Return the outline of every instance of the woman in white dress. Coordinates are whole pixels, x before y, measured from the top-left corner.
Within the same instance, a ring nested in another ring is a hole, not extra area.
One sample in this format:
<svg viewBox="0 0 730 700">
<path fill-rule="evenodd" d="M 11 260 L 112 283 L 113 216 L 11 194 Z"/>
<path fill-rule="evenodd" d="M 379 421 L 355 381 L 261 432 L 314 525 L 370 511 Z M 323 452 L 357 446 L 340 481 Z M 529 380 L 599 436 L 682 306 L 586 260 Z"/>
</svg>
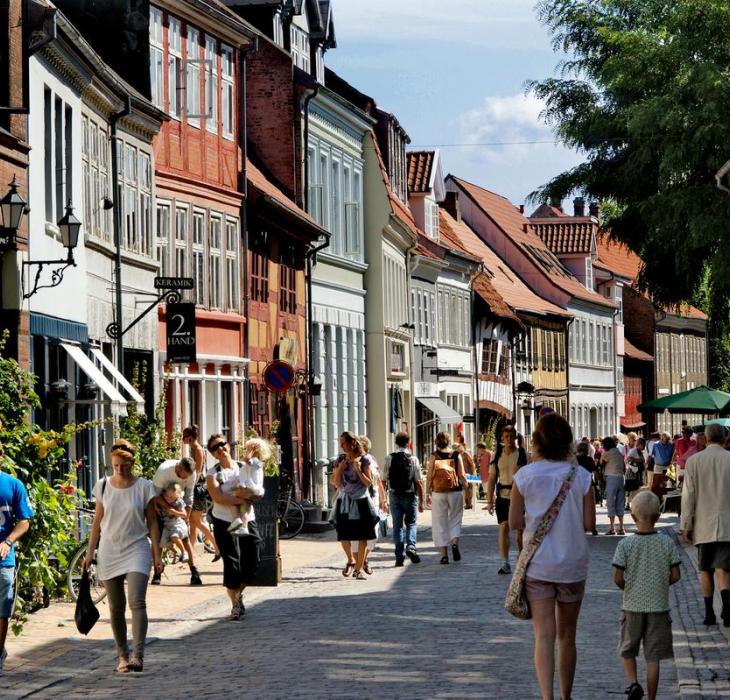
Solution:
<svg viewBox="0 0 730 700">
<path fill-rule="evenodd" d="M 132 475 L 135 451 L 130 442 L 119 439 L 111 447 L 112 476 L 99 480 L 94 488 L 96 506 L 84 568 L 92 565 L 94 552 L 97 548 L 97 573 L 106 590 L 110 609 L 110 621 L 117 648 L 118 658 L 117 673 L 142 672 L 148 621 L 146 607 L 146 595 L 151 567 L 159 574 L 163 569 L 160 548 L 160 534 L 154 502 L 156 491 L 152 483 L 145 479 Z M 127 642 L 126 605 L 128 598 L 132 619 L 133 650 L 130 658 Z M 125 599 L 125 580 L 127 584 L 127 594 Z"/>
</svg>

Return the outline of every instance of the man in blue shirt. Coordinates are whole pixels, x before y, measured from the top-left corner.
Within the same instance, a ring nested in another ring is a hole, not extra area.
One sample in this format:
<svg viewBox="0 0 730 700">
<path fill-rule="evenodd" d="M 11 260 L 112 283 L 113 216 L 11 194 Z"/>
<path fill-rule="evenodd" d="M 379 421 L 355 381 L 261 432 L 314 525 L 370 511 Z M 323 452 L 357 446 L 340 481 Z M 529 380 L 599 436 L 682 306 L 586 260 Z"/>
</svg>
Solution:
<svg viewBox="0 0 730 700">
<path fill-rule="evenodd" d="M 653 469 L 654 473 L 665 473 L 671 464 L 673 453 L 674 455 L 674 447 L 671 441 L 670 435 L 666 432 L 661 432 L 659 442 L 654 442 L 650 455 L 653 460 Z"/>
<path fill-rule="evenodd" d="M 29 504 L 26 490 L 21 481 L 0 470 L 0 676 L 2 676 L 4 663 L 7 653 L 5 646 L 9 619 L 11 615 L 14 597 L 15 571 L 15 543 L 29 530 L 29 520 L 34 514 Z M 4 459 L 4 448 L 0 442 L 0 469 Z"/>
</svg>

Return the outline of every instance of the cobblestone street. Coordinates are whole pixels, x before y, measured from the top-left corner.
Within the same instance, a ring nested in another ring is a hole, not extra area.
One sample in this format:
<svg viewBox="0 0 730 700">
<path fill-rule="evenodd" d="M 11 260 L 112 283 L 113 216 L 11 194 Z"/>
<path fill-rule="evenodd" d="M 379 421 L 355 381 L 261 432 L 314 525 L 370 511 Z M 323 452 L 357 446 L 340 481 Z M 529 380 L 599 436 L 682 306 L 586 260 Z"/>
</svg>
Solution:
<svg viewBox="0 0 730 700">
<path fill-rule="evenodd" d="M 220 619 L 228 612 L 222 596 L 212 604 L 200 605 L 166 620 L 156 617 L 153 605 L 150 610 L 150 638 L 144 675 L 115 676 L 111 640 L 78 640 L 73 650 L 54 660 L 45 668 L 8 675 L 10 697 L 56 698 L 246 697 L 257 698 L 420 698 L 435 697 L 538 698 L 532 663 L 531 625 L 513 619 L 501 609 L 508 578 L 497 575 L 496 525 L 479 510 L 467 515 L 460 563 L 441 566 L 424 530 L 421 539 L 422 564 L 394 569 L 390 546 L 385 544 L 371 557 L 375 572 L 366 582 L 342 578 L 340 555 L 294 571 L 279 588 L 250 591 L 246 618 L 237 624 Z M 575 699 L 622 697 L 625 685 L 620 661 L 615 653 L 621 593 L 612 585 L 610 564 L 617 538 L 591 537 L 591 572 L 579 629 L 579 661 L 574 695 Z M 660 698 L 678 697 L 675 665 L 664 663 Z"/>
</svg>

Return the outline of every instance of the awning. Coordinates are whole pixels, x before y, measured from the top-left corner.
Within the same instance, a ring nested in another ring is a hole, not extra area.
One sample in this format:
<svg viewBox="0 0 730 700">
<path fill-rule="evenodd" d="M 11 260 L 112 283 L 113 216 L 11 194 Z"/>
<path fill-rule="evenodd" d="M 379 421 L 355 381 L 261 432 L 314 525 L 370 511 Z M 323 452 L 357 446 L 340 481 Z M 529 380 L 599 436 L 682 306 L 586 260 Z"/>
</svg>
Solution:
<svg viewBox="0 0 730 700">
<path fill-rule="evenodd" d="M 463 421 L 462 416 L 458 413 L 442 400 L 438 398 L 417 398 L 416 400 L 437 416 L 439 423 L 450 424 L 457 424 Z"/>
<path fill-rule="evenodd" d="M 640 429 L 646 426 L 646 422 L 638 421 L 637 422 L 627 423 L 621 422 L 620 424 L 623 429 L 630 430 L 635 430 Z"/>
<path fill-rule="evenodd" d="M 91 348 L 92 354 L 112 376 L 118 387 L 120 387 L 130 396 L 131 400 L 135 402 L 139 411 L 144 413 L 145 405 L 145 400 L 136 390 L 133 386 L 104 353 L 98 348 Z"/>
<path fill-rule="evenodd" d="M 110 401 L 112 413 L 118 416 L 122 416 L 126 415 L 126 406 L 127 402 L 122 395 L 104 375 L 101 370 L 96 367 L 92 361 L 85 353 L 80 346 L 62 342 L 61 345 L 78 366 L 90 380 L 94 382 Z"/>
</svg>

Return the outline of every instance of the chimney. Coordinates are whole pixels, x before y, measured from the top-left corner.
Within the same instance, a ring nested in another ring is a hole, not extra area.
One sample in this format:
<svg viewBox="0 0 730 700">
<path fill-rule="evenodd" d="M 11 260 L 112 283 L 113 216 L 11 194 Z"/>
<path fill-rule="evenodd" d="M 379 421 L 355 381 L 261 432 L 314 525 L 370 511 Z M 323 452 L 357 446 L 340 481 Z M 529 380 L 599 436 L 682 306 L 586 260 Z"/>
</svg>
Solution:
<svg viewBox="0 0 730 700">
<path fill-rule="evenodd" d="M 458 196 L 459 193 L 455 191 L 448 191 L 442 204 L 445 210 L 458 222 L 462 221 Z"/>
<path fill-rule="evenodd" d="M 595 218 L 600 219 L 600 207 L 598 202 L 592 202 L 589 206 L 589 212 L 590 216 Z"/>
<path fill-rule="evenodd" d="M 561 212 L 563 212 L 562 204 L 562 200 L 559 197 L 553 196 L 550 199 L 550 204 L 551 206 L 556 208 Z"/>
<path fill-rule="evenodd" d="M 585 217 L 585 199 L 582 197 L 577 197 L 573 200 L 574 210 L 574 217 Z"/>
<path fill-rule="evenodd" d="M 520 203 L 519 208 L 520 213 L 524 215 L 525 209 L 525 205 Z"/>
</svg>

